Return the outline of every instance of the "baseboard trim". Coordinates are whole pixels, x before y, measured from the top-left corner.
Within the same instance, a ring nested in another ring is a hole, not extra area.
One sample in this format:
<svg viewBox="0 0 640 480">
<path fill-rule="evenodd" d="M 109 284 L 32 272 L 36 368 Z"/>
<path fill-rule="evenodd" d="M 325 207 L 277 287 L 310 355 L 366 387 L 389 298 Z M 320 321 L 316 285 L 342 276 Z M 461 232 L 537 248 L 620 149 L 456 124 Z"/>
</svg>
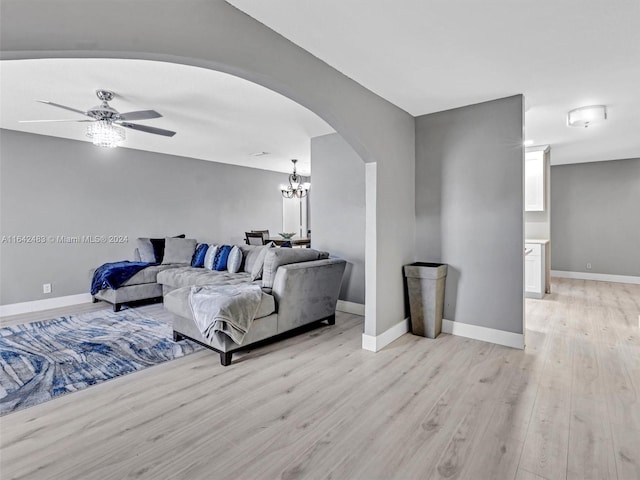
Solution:
<svg viewBox="0 0 640 480">
<path fill-rule="evenodd" d="M 409 331 L 409 318 L 406 318 L 379 335 L 375 336 L 364 334 L 362 336 L 362 349 L 374 352 L 379 351 L 392 342 Z"/>
<path fill-rule="evenodd" d="M 524 349 L 524 335 L 511 332 L 504 331 L 443 319 L 442 324 L 442 332 L 450 334 L 505 346 L 518 349 Z"/>
<path fill-rule="evenodd" d="M 15 315 L 45 310 L 62 307 L 91 302 L 93 297 L 87 293 L 83 294 L 80 294 L 46 299 L 34 301 L 10 304 L 4 305 L 0 305 L 0 317 Z"/>
<path fill-rule="evenodd" d="M 619 283 L 636 284 L 640 284 L 640 276 L 632 276 L 618 275 L 595 273 L 552 270 L 550 271 L 552 277 L 575 279 L 590 280 Z"/>
<path fill-rule="evenodd" d="M 365 305 L 363 304 L 348 301 L 338 300 L 337 303 L 336 310 L 341 312 L 363 316 L 365 315 Z"/>
</svg>

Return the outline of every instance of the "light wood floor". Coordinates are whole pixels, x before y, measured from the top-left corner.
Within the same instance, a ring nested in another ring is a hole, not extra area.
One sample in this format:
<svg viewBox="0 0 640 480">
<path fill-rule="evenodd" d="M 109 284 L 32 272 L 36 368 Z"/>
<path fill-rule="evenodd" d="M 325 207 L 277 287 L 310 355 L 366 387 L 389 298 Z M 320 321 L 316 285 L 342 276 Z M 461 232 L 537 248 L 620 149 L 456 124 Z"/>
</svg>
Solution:
<svg viewBox="0 0 640 480">
<path fill-rule="evenodd" d="M 533 479 L 640 479 L 640 286 L 586 281 L 553 279 L 553 293 L 542 300 L 527 300 L 526 348 L 525 352 L 444 334 L 434 341 L 406 334 L 377 354 L 361 350 L 362 317 L 339 313 L 336 324 L 238 356 L 231 367 L 222 367 L 216 354 L 205 351 L 120 378 L 1 418 L 1 478 L 68 479 L 421 479 L 442 478 L 535 480 Z M 2 323 L 48 318 L 52 311 L 8 319 Z M 161 306 L 142 307 L 151 314 L 161 314 Z"/>
</svg>

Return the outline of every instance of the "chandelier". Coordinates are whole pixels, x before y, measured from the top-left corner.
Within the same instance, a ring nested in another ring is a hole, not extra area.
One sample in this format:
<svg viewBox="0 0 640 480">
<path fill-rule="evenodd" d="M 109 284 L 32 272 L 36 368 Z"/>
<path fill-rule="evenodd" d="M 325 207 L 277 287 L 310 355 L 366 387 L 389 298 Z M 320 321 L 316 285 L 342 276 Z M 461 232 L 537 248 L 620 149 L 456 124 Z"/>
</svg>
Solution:
<svg viewBox="0 0 640 480">
<path fill-rule="evenodd" d="M 86 133 L 86 136 L 92 139 L 92 143 L 97 146 L 110 148 L 114 148 L 118 146 L 118 144 L 125 140 L 125 133 L 124 129 L 113 124 L 111 120 L 106 119 L 93 122 L 88 125 Z"/>
<path fill-rule="evenodd" d="M 283 197 L 288 199 L 295 198 L 301 199 L 306 196 L 310 187 L 310 183 L 306 182 L 302 183 L 302 177 L 296 173 L 296 164 L 298 160 L 292 158 L 293 168 L 293 173 L 289 177 L 289 186 L 281 186 L 281 192 Z"/>
</svg>

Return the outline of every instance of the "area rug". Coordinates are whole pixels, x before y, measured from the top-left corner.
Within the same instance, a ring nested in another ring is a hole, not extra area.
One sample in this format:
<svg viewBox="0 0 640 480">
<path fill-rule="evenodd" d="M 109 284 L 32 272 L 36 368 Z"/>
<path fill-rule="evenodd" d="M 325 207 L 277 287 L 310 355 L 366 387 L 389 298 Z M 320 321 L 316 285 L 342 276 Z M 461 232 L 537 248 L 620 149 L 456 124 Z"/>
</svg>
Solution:
<svg viewBox="0 0 640 480">
<path fill-rule="evenodd" d="M 4 415 L 147 367 L 184 356 L 202 348 L 196 344 L 185 340 L 178 342 L 172 341 L 172 327 L 165 322 L 148 317 L 132 308 L 115 313 L 109 310 L 86 313 L 2 328 L 0 330 L 0 415 Z"/>
</svg>

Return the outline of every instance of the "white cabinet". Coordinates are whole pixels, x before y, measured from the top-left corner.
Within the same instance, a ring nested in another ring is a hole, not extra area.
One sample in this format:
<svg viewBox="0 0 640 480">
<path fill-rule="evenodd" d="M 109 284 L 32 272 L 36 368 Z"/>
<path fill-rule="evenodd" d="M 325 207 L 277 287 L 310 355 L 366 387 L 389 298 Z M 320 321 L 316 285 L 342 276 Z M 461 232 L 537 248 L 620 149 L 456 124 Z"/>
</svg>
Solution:
<svg viewBox="0 0 640 480">
<path fill-rule="evenodd" d="M 544 211 L 546 206 L 545 203 L 546 192 L 545 187 L 545 158 L 544 151 L 540 150 L 541 151 L 526 152 L 525 157 L 525 211 Z"/>
<path fill-rule="evenodd" d="M 533 298 L 543 298 L 547 290 L 547 258 L 548 241 L 537 241 L 535 242 L 525 243 L 525 296 Z"/>
</svg>

